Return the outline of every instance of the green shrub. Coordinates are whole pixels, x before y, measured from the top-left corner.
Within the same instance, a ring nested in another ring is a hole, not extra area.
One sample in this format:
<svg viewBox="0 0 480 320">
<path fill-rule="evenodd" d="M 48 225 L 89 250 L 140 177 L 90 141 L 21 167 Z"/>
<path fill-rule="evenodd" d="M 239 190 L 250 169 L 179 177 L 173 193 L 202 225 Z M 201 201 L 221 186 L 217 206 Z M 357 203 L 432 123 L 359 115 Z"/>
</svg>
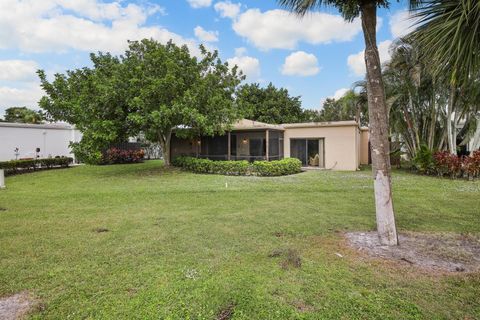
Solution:
<svg viewBox="0 0 480 320">
<path fill-rule="evenodd" d="M 423 174 L 430 174 L 435 171 L 435 165 L 433 153 L 426 145 L 422 145 L 416 155 L 413 159 L 413 166 L 414 166 L 416 170 Z"/>
<path fill-rule="evenodd" d="M 301 172 L 301 161 L 295 158 L 284 158 L 286 159 L 271 161 L 255 161 L 252 166 L 253 166 L 253 171 L 256 175 L 261 176 L 277 176 L 288 175 L 297 173 Z"/>
<path fill-rule="evenodd" d="M 49 169 L 55 167 L 67 167 L 73 162 L 73 158 L 67 157 L 58 157 L 56 158 L 33 159 L 23 160 L 14 160 L 10 161 L 0 162 L 0 169 L 4 169 L 8 174 L 23 172 L 34 171 L 38 169 L 43 168 Z"/>
<path fill-rule="evenodd" d="M 70 143 L 70 147 L 72 148 L 72 152 L 74 153 L 77 160 L 82 163 L 91 164 L 101 164 L 103 156 L 101 151 L 101 147 L 100 147 L 93 143 L 90 143 L 90 140 L 84 139 L 80 142 Z"/>
<path fill-rule="evenodd" d="M 192 157 L 180 156 L 182 157 L 177 157 L 171 162 L 175 166 L 180 167 L 192 172 L 201 173 L 231 175 L 246 175 L 269 176 L 279 176 L 297 173 L 301 171 L 301 163 L 299 159 L 290 158 L 272 161 L 256 161 L 252 164 L 245 160 L 239 161 L 215 161 L 207 159 L 201 159 Z"/>
</svg>

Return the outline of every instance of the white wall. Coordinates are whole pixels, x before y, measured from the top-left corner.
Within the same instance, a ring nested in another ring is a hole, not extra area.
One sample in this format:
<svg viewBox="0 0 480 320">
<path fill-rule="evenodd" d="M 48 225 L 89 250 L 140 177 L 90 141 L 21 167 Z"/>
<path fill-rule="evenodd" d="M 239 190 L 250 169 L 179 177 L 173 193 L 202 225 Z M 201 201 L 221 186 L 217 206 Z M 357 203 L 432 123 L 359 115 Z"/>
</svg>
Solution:
<svg viewBox="0 0 480 320">
<path fill-rule="evenodd" d="M 39 156 L 43 158 L 59 156 L 74 156 L 69 147 L 70 142 L 77 142 L 81 140 L 82 134 L 71 126 L 67 124 L 42 124 L 38 125 L 14 123 L 0 123 L 0 161 L 15 160 L 15 148 L 19 147 L 19 153 L 18 158 L 31 158 L 35 157 L 35 148 L 40 148 Z"/>
</svg>

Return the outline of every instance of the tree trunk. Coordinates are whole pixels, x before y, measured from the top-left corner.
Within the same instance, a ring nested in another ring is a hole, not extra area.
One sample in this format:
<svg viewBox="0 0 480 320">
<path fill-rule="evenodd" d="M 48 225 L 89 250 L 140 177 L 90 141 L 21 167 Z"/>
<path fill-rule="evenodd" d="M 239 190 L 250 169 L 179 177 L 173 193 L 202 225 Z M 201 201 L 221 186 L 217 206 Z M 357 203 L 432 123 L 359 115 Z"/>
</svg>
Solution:
<svg viewBox="0 0 480 320">
<path fill-rule="evenodd" d="M 370 129 L 371 154 L 373 167 L 374 187 L 376 210 L 377 229 L 381 245 L 398 245 L 398 239 L 394 215 L 391 183 L 390 147 L 388 137 L 388 118 L 384 88 L 381 70 L 381 65 L 378 51 L 376 43 L 376 1 L 368 1 L 361 4 L 361 16 L 363 32 L 365 40 L 365 59 L 367 74 L 367 88 Z"/>
<path fill-rule="evenodd" d="M 456 128 L 452 128 L 452 116 L 454 111 L 455 95 L 455 86 L 451 85 L 449 98 L 448 102 L 447 113 L 447 128 L 448 148 L 450 153 L 452 154 L 456 154 L 456 147 L 455 145 L 456 141 L 454 141 L 454 130 L 456 130 Z"/>
<path fill-rule="evenodd" d="M 430 150 L 434 150 L 434 141 L 436 125 L 436 116 L 437 118 L 436 111 L 435 91 L 434 89 L 432 96 L 432 99 L 430 107 L 432 108 L 431 118 L 430 123 L 428 135 L 428 146 Z"/>
<path fill-rule="evenodd" d="M 473 138 L 473 142 L 471 148 L 472 148 L 471 150 L 472 152 L 480 148 L 480 116 L 478 116 L 476 122 L 477 125 L 475 133 Z"/>
<path fill-rule="evenodd" d="M 414 112 L 413 98 L 412 97 L 410 90 L 408 90 L 409 102 L 409 110 L 408 115 L 411 122 L 410 128 L 411 130 L 412 138 L 415 143 L 414 142 L 415 154 L 419 150 L 420 146 L 419 129 L 417 122 L 416 116 Z"/>
<path fill-rule="evenodd" d="M 159 143 L 162 149 L 164 161 L 164 165 L 166 166 L 170 166 L 171 165 L 170 152 L 171 132 L 170 130 L 164 137 L 162 134 L 159 134 L 158 144 Z"/>
</svg>

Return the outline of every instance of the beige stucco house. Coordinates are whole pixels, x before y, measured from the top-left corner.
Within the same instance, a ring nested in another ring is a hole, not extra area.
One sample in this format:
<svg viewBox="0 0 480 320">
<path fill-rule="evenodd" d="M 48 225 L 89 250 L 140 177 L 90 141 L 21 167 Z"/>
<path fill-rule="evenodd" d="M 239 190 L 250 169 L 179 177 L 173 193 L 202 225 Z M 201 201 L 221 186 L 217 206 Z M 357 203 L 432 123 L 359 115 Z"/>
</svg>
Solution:
<svg viewBox="0 0 480 320">
<path fill-rule="evenodd" d="M 207 137 L 202 137 L 195 139 L 183 139 L 172 136 L 170 155 L 172 159 L 181 155 L 186 155 L 217 160 L 276 160 L 288 157 L 294 157 L 300 159 L 304 167 L 312 167 L 336 170 L 357 170 L 361 164 L 369 164 L 369 137 L 367 128 L 361 128 L 356 121 L 317 122 L 307 123 L 299 123 L 275 125 L 243 119 L 233 125 L 232 130 L 221 136 Z"/>
</svg>

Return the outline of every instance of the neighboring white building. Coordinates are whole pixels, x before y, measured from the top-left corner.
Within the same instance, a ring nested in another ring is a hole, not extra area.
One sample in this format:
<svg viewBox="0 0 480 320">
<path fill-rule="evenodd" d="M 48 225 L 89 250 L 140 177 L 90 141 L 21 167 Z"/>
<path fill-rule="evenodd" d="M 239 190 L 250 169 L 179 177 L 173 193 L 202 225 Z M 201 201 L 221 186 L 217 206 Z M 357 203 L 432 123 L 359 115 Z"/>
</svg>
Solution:
<svg viewBox="0 0 480 320">
<path fill-rule="evenodd" d="M 38 157 L 45 158 L 59 156 L 64 156 L 75 157 L 69 147 L 70 142 L 79 142 L 82 137 L 81 131 L 75 129 L 72 125 L 60 123 L 44 124 L 34 124 L 12 123 L 0 122 L 0 161 L 5 161 L 23 158 L 34 158 L 37 154 L 35 149 L 39 148 Z M 18 148 L 18 155 L 15 154 L 15 148 Z"/>
</svg>

